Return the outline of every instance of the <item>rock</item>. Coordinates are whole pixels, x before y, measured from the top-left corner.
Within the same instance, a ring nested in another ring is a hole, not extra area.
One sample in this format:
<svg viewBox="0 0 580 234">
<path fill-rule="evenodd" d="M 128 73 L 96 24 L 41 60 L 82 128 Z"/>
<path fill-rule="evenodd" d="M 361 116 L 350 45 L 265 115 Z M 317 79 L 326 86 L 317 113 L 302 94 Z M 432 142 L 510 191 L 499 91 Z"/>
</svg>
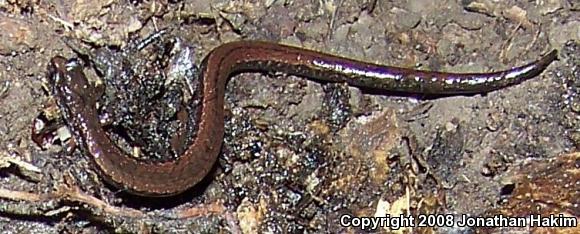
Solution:
<svg viewBox="0 0 580 234">
<path fill-rule="evenodd" d="M 4 55 L 8 55 L 17 52 L 25 51 L 38 46 L 36 40 L 37 36 L 34 32 L 38 31 L 34 29 L 30 23 L 22 19 L 0 15 L 0 36 L 0 54 Z"/>
</svg>

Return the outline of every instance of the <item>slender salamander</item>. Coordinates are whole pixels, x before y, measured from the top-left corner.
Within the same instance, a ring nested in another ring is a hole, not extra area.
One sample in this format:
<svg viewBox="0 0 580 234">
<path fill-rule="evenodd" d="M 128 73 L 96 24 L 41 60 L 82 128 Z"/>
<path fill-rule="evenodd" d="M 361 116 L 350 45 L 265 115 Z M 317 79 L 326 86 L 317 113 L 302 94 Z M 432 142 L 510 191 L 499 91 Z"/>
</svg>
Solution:
<svg viewBox="0 0 580 234">
<path fill-rule="evenodd" d="M 98 172 L 106 181 L 131 193 L 142 196 L 168 196 L 180 193 L 200 182 L 212 168 L 219 154 L 224 134 L 224 95 L 226 83 L 231 75 L 242 72 L 263 71 L 283 72 L 316 80 L 330 82 L 343 82 L 353 86 L 399 92 L 430 94 L 446 94 L 450 95 L 483 93 L 503 88 L 523 81 L 539 74 L 557 57 L 557 50 L 552 51 L 538 60 L 523 66 L 503 71 L 488 73 L 449 73 L 424 71 L 372 64 L 305 49 L 268 42 L 250 41 L 239 41 L 224 44 L 214 49 L 202 61 L 196 89 L 200 92 L 198 108 L 191 113 L 197 116 L 198 124 L 191 143 L 177 160 L 166 162 L 143 162 L 125 154 L 115 145 L 101 126 L 96 107 L 98 97 L 89 90 L 90 85 L 79 62 L 58 56 L 52 58 L 48 66 L 48 76 L 53 94 L 77 142 L 95 164 Z"/>
</svg>

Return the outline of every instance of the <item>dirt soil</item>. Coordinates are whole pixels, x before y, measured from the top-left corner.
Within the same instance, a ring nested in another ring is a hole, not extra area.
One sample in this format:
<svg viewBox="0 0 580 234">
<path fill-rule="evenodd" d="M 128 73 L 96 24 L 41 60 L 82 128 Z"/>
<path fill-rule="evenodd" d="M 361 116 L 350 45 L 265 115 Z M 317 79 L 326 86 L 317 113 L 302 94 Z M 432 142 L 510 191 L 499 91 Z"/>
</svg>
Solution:
<svg viewBox="0 0 580 234">
<path fill-rule="evenodd" d="M 580 105 L 578 93 L 580 86 L 580 3 L 574 0 L 517 1 L 463 0 L 400 0 L 388 1 L 366 0 L 211 1 L 199 0 L 174 1 L 48 0 L 0 1 L 0 233 L 108 233 L 112 232 L 147 233 L 280 233 L 361 232 L 357 228 L 340 226 L 340 215 L 365 216 L 396 216 L 400 214 L 479 215 L 502 211 L 522 183 L 513 175 L 535 175 L 534 162 L 541 168 L 578 168 L 580 157 L 574 156 L 580 144 Z M 213 48 L 225 42 L 247 39 L 265 40 L 303 47 L 370 62 L 418 69 L 457 72 L 489 72 L 526 64 L 552 49 L 559 49 L 559 60 L 554 62 L 540 75 L 519 85 L 481 95 L 444 97 L 433 99 L 420 96 L 394 96 L 387 92 L 362 90 L 341 84 L 323 84 L 284 74 L 245 73 L 236 76 L 227 84 L 226 105 L 226 135 L 218 163 L 202 184 L 179 196 L 159 199 L 147 199 L 126 194 L 105 183 L 98 177 L 87 158 L 78 151 L 68 152 L 58 143 L 42 149 L 30 139 L 34 119 L 53 102 L 46 90 L 46 66 L 51 57 L 58 55 L 73 57 L 77 55 L 61 40 L 66 37 L 93 47 L 124 48 L 129 41 L 145 37 L 163 28 L 171 28 L 174 36 L 181 37 L 197 48 L 198 62 Z M 560 192 L 554 210 L 570 216 L 580 217 L 578 177 L 563 176 L 540 183 Z M 468 233 L 473 229 L 454 226 L 446 227 L 402 228 L 398 232 L 435 233 Z M 534 206 L 510 214 L 523 215 L 531 213 Z"/>
</svg>

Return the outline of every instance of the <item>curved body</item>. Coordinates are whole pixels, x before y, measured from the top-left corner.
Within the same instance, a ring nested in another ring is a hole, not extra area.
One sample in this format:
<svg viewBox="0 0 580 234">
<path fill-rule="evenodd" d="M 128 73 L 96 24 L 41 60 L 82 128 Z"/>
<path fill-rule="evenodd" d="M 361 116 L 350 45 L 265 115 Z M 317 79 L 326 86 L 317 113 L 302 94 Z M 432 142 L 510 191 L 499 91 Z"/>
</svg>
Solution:
<svg viewBox="0 0 580 234">
<path fill-rule="evenodd" d="M 448 73 L 423 71 L 372 64 L 300 48 L 265 42 L 241 41 L 222 45 L 216 48 L 207 55 L 201 64 L 199 81 L 200 105 L 194 113 L 199 121 L 191 144 L 177 160 L 163 163 L 147 163 L 124 154 L 109 138 L 99 122 L 95 104 L 98 98 L 88 89 L 89 85 L 80 65 L 74 62 L 69 62 L 63 57 L 54 57 L 49 64 L 49 76 L 54 95 L 76 140 L 96 165 L 97 170 L 105 180 L 131 193 L 143 196 L 168 196 L 180 193 L 195 185 L 206 176 L 213 166 L 219 154 L 224 134 L 224 97 L 225 87 L 229 77 L 234 73 L 253 71 L 279 71 L 321 81 L 336 82 L 344 82 L 354 86 L 391 91 L 430 94 L 463 94 L 484 93 L 519 83 L 537 75 L 555 59 L 557 52 L 553 51 L 536 61 L 523 66 L 492 73 Z"/>
</svg>

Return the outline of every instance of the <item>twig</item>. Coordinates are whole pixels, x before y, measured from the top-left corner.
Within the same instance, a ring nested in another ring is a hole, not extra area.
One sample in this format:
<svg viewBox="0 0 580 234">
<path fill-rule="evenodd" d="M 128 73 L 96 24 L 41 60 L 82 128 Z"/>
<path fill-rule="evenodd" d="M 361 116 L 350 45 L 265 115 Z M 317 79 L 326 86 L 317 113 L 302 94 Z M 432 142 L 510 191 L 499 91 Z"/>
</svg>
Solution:
<svg viewBox="0 0 580 234">
<path fill-rule="evenodd" d="M 506 42 L 502 47 L 501 51 L 500 52 L 500 60 L 504 60 L 505 58 L 506 51 L 507 51 L 513 46 L 512 41 L 519 28 L 523 25 L 522 24 L 521 21 L 515 28 L 512 32 L 508 38 Z"/>
<path fill-rule="evenodd" d="M 144 218 L 153 219 L 161 217 L 169 219 L 184 219 L 215 214 L 221 214 L 225 212 L 224 206 L 219 202 L 212 203 L 205 205 L 196 206 L 175 212 L 176 215 L 158 215 L 158 212 L 146 212 L 130 208 L 113 206 L 95 197 L 81 191 L 77 186 L 71 185 L 70 180 L 65 178 L 65 182 L 57 187 L 56 191 L 42 194 L 20 191 L 16 191 L 0 188 L 0 199 L 6 199 L 16 201 L 23 201 L 44 204 L 53 203 L 73 202 L 87 205 L 94 208 L 93 215 L 106 217 L 110 215 L 120 217 L 124 217 L 144 219 Z M 49 212 L 43 214 L 51 217 L 55 212 Z"/>
</svg>

